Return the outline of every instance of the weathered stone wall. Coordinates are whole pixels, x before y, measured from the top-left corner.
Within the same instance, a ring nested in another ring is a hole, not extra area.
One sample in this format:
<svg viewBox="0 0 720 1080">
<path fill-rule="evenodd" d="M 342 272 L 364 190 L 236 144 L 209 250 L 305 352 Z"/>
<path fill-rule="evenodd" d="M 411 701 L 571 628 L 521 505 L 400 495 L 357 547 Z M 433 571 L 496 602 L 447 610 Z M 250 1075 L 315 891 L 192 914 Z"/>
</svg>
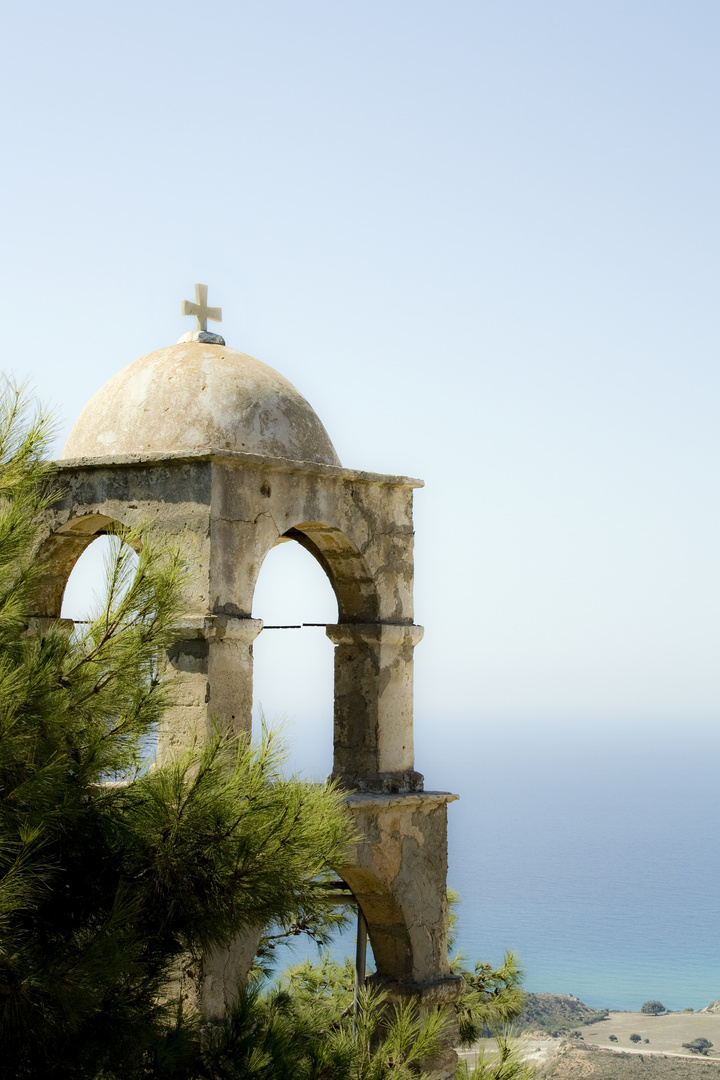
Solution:
<svg viewBox="0 0 720 1080">
<path fill-rule="evenodd" d="M 412 652 L 423 631 L 413 625 L 413 555 L 412 490 L 419 482 L 313 464 L 272 460 L 246 454 L 203 454 L 162 457 L 150 454 L 109 464 L 102 460 L 62 463 L 61 479 L 67 488 L 48 518 L 47 550 L 53 565 L 38 602 L 40 615 L 59 615 L 64 585 L 77 558 L 96 536 L 116 525 L 131 527 L 150 523 L 169 539 L 180 541 L 191 571 L 182 636 L 168 656 L 177 676 L 174 699 L 161 731 L 161 754 L 205 735 L 214 721 L 231 730 L 250 732 L 252 697 L 252 644 L 262 625 L 251 617 L 255 585 L 266 554 L 278 543 L 292 539 L 302 544 L 322 565 L 338 598 L 338 625 L 327 630 L 336 645 L 335 775 L 351 788 L 398 790 L 421 789 L 423 779 L 414 771 L 412 729 Z"/>
<path fill-rule="evenodd" d="M 159 733 L 161 758 L 206 737 L 214 723 L 229 731 L 251 733 L 252 646 L 263 624 L 252 617 L 253 594 L 264 559 L 277 543 L 295 540 L 314 556 L 326 572 L 338 600 L 338 622 L 326 629 L 335 646 L 334 776 L 349 790 L 347 804 L 360 838 L 348 865 L 336 868 L 353 891 L 367 919 L 379 980 L 393 1001 L 415 996 L 424 1008 L 448 1007 L 460 989 L 447 964 L 447 803 L 455 796 L 422 791 L 422 776 L 414 770 L 412 657 L 423 630 L 413 623 L 413 548 L 412 493 L 419 481 L 240 453 L 196 452 L 60 462 L 61 495 L 49 514 L 43 551 L 51 565 L 39 595 L 36 616 L 58 618 L 67 577 L 82 552 L 98 536 L 114 528 L 147 525 L 182 547 L 190 573 L 178 640 L 167 653 L 173 697 Z M 197 978 L 199 1001 L 210 1016 L 223 1010 L 255 947 L 243 940 L 229 950 L 203 958 Z M 451 1051 L 436 1063 L 441 1075 L 452 1076 L 454 1057 Z"/>
</svg>

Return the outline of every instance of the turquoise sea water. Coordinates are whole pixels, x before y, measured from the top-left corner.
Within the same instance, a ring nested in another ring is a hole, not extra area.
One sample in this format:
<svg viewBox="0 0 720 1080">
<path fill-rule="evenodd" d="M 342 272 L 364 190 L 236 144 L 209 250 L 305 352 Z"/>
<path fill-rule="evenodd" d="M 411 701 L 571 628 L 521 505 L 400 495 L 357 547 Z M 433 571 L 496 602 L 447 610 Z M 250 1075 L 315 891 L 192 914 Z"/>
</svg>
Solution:
<svg viewBox="0 0 720 1080">
<path fill-rule="evenodd" d="M 469 959 L 500 961 L 506 947 L 516 951 L 524 965 L 528 990 L 573 994 L 591 1006 L 635 1010 L 647 999 L 660 999 L 669 1009 L 700 1008 L 720 996 L 720 854 L 719 849 L 720 724 L 680 719 L 644 723 L 588 721 L 574 725 L 542 719 L 511 721 L 485 717 L 460 721 L 420 716 L 417 725 L 417 767 L 425 773 L 426 788 L 456 791 L 461 799 L 449 805 L 449 884 L 461 894 L 457 943 Z M 329 747 L 306 739 L 298 765 L 315 764 L 317 776 L 330 771 Z M 333 949 L 335 956 L 354 953 L 352 930 Z"/>
<path fill-rule="evenodd" d="M 505 947 L 517 951 L 525 967 L 528 990 L 574 994 L 591 1006 L 636 1009 L 648 998 L 660 999 L 668 1008 L 701 1007 L 720 996 L 720 864 L 718 849 L 718 775 L 720 734 L 708 724 L 665 723 L 568 728 L 542 724 L 488 725 L 471 738 L 475 756 L 455 764 L 451 785 L 463 798 L 449 808 L 449 883 L 462 894 L 458 943 L 468 957 L 499 960 Z"/>
</svg>

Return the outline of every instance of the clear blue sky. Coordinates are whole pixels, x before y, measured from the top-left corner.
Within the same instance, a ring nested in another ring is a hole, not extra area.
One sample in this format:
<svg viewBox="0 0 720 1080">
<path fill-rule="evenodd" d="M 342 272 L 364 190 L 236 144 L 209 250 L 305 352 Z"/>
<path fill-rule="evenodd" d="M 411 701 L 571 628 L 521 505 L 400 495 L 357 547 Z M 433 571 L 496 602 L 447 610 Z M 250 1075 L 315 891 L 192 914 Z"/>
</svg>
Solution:
<svg viewBox="0 0 720 1080">
<path fill-rule="evenodd" d="M 347 466 L 422 476 L 428 486 L 417 494 L 417 616 L 427 634 L 417 651 L 418 741 L 430 753 L 439 716 L 447 749 L 470 727 L 506 716 L 588 722 L 715 719 L 720 702 L 719 645 L 718 376 L 720 7 L 715 0 L 496 0 L 492 2 L 208 2 L 42 3 L 9 6 L 3 19 L 0 297 L 4 308 L 3 368 L 32 379 L 42 399 L 58 405 L 65 435 L 87 398 L 114 373 L 141 354 L 173 342 L 190 326 L 178 310 L 196 280 L 209 283 L 211 303 L 222 305 L 227 343 L 270 363 L 295 383 L 317 410 Z M 268 711 L 311 712 L 327 689 L 290 690 L 286 705 L 267 678 Z M 263 578 L 265 616 L 296 603 L 306 618 L 327 613 L 293 600 L 293 569 L 281 593 Z"/>
</svg>

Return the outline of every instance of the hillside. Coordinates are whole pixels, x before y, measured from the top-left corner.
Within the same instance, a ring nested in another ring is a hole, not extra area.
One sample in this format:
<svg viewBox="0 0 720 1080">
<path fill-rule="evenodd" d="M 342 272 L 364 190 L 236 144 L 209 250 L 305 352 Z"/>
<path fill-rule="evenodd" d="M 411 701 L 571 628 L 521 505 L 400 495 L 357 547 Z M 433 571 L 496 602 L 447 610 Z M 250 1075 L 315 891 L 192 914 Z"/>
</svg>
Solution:
<svg viewBox="0 0 720 1080">
<path fill-rule="evenodd" d="M 592 1024 L 605 1018 L 608 1010 L 598 1011 L 587 1006 L 571 995 L 563 995 L 543 993 L 527 993 L 525 1001 L 525 1005 L 522 1012 L 513 1025 L 515 1031 L 542 1031 L 552 1035 L 561 1035 L 588 1024 Z"/>
<path fill-rule="evenodd" d="M 690 1060 L 686 1058 L 651 1055 L 619 1053 L 590 1047 L 581 1049 L 570 1046 L 561 1048 L 557 1056 L 537 1070 L 534 1080 L 635 1080 L 720 1080 L 720 1063 L 712 1063 L 701 1060 Z"/>
</svg>

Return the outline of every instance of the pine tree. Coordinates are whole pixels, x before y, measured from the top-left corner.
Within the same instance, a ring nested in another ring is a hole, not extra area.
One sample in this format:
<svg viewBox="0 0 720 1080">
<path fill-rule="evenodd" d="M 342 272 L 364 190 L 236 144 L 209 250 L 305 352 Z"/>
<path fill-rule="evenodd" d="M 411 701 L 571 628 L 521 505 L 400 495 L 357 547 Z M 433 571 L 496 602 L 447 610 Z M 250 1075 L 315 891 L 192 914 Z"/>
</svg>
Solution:
<svg viewBox="0 0 720 1080">
<path fill-rule="evenodd" d="M 3 1078 L 116 1078 L 209 1076 L 205 1053 L 208 1037 L 199 1017 L 183 1014 L 174 991 L 173 975 L 181 959 L 228 942 L 238 932 L 273 921 L 322 920 L 323 894 L 315 879 L 344 852 L 349 833 L 337 791 L 281 777 L 282 757 L 274 740 L 266 734 L 258 747 L 221 735 L 163 767 L 150 767 L 143 754 L 167 699 L 168 687 L 157 674 L 157 656 L 170 643 L 181 603 L 183 572 L 181 553 L 160 549 L 150 534 L 125 535 L 109 565 L 107 598 L 81 634 L 33 625 L 33 596 L 44 570 L 36 556 L 42 512 L 58 494 L 51 466 L 44 459 L 50 431 L 47 416 L 33 418 L 23 394 L 8 386 L 0 405 L 0 1058 Z M 130 565 L 128 542 L 140 552 L 137 571 Z"/>
</svg>

